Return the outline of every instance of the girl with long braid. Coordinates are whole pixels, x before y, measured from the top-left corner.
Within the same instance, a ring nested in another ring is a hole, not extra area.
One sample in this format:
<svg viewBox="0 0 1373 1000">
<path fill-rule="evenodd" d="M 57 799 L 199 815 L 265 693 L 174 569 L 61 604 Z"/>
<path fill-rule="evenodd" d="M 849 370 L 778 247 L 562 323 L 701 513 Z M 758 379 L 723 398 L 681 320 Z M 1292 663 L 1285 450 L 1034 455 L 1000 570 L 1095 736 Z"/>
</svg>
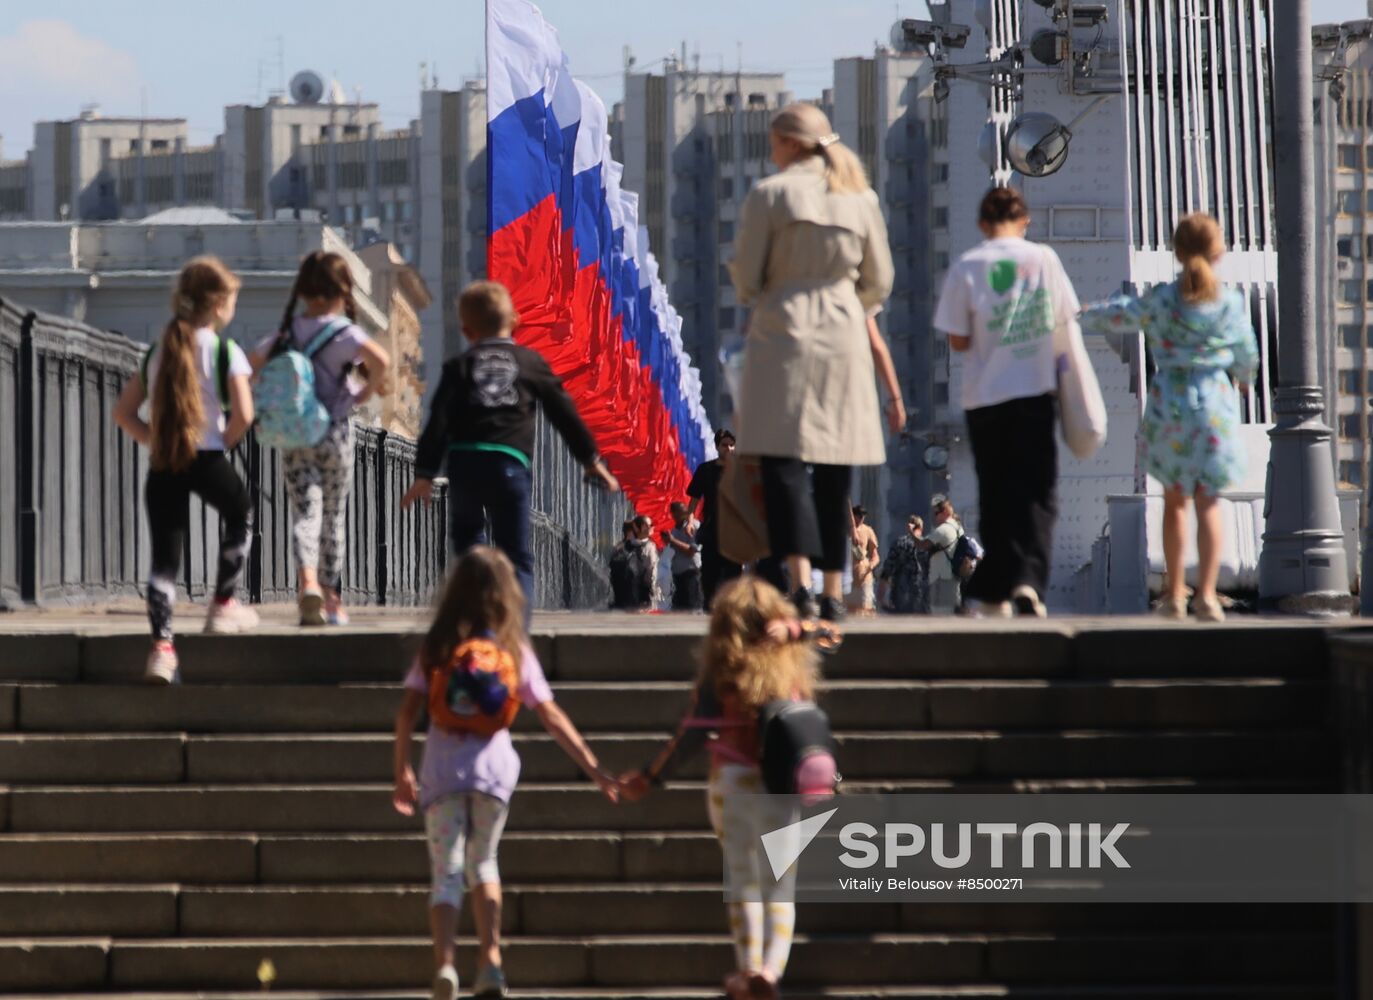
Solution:
<svg viewBox="0 0 1373 1000">
<path fill-rule="evenodd" d="M 332 417 L 331 429 L 317 445 L 283 451 L 283 464 L 293 516 L 293 547 L 299 574 L 299 608 L 301 625 L 347 624 L 339 595 L 345 538 L 345 504 L 352 485 L 354 453 L 351 412 L 382 389 L 390 361 L 387 352 L 356 324 L 353 278 L 344 257 L 334 252 L 314 251 L 301 264 L 278 332 L 260 342 L 252 354 L 254 371 L 260 369 L 280 346 L 302 351 L 311 346 L 316 396 Z M 303 305 L 303 315 L 296 316 L 297 305 Z"/>
<path fill-rule="evenodd" d="M 152 550 L 152 568 L 146 596 L 153 641 L 144 676 L 151 683 L 172 683 L 178 678 L 178 659 L 173 643 L 172 617 L 180 562 L 189 522 L 189 494 L 195 493 L 220 514 L 221 544 L 214 595 L 206 620 L 206 633 L 236 633 L 255 627 L 258 615 L 234 600 L 250 547 L 251 507 L 246 489 L 226 456 L 253 424 L 254 412 L 249 380 L 251 369 L 242 351 L 220 333 L 233 319 L 240 281 L 218 258 L 203 256 L 191 260 L 181 270 L 172 300 L 173 317 L 137 372 L 125 385 L 113 414 L 117 425 L 151 452 L 146 491 Z M 139 409 L 150 398 L 149 421 L 140 418 Z"/>
</svg>

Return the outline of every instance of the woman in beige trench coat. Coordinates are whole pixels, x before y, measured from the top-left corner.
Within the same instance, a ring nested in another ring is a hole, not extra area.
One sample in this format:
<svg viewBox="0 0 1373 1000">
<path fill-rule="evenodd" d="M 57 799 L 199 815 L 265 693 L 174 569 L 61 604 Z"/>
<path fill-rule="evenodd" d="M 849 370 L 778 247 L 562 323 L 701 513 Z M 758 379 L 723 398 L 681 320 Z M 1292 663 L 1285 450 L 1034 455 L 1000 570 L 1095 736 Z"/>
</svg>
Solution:
<svg viewBox="0 0 1373 1000">
<path fill-rule="evenodd" d="M 778 113 L 771 125 L 772 158 L 782 171 L 757 183 L 744 202 L 731 271 L 740 302 L 750 308 L 740 397 L 736 403 L 739 454 L 760 457 L 771 554 L 786 558 L 795 602 L 803 615 L 834 619 L 843 615 L 842 576 L 852 531 L 848 501 L 854 465 L 884 465 L 885 451 L 872 358 L 882 341 L 869 339 L 869 317 L 890 294 L 893 278 L 891 255 L 879 204 L 855 155 L 837 139 L 824 112 L 809 104 L 792 104 Z M 824 575 L 824 590 L 818 605 L 810 590 L 812 559 Z"/>
</svg>

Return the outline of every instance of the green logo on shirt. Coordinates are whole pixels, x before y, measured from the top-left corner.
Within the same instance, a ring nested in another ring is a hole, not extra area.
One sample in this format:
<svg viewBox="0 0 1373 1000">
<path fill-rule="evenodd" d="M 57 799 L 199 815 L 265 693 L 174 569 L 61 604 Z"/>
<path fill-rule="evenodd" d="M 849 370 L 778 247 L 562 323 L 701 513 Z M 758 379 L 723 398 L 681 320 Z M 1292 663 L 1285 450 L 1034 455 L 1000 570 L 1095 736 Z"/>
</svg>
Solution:
<svg viewBox="0 0 1373 1000">
<path fill-rule="evenodd" d="M 993 264 L 988 273 L 989 286 L 999 295 L 1003 295 L 1013 287 L 1018 273 L 1018 266 L 1014 260 L 1002 260 Z"/>
</svg>

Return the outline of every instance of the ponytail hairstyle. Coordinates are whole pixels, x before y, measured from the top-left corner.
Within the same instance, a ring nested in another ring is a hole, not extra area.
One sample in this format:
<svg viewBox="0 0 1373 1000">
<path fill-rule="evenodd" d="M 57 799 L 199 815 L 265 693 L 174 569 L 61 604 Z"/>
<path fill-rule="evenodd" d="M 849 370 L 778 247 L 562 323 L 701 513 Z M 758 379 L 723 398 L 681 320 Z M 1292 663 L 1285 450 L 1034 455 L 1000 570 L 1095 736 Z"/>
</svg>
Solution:
<svg viewBox="0 0 1373 1000">
<path fill-rule="evenodd" d="M 199 256 L 189 261 L 180 272 L 171 301 L 173 315 L 161 337 L 156 378 L 150 390 L 151 468 L 160 471 L 182 472 L 195 460 L 200 443 L 204 413 L 197 352 L 196 331 L 211 324 L 218 309 L 239 289 L 241 282 L 217 257 Z"/>
<path fill-rule="evenodd" d="M 1009 223 L 1019 222 L 1029 217 L 1028 205 L 1022 193 L 1016 189 L 998 185 L 988 190 L 980 203 L 978 221 L 982 224 L 993 227 Z"/>
<path fill-rule="evenodd" d="M 799 102 L 786 106 L 772 119 L 771 130 L 775 135 L 795 141 L 807 152 L 802 155 L 819 155 L 824 160 L 829 191 L 833 193 L 861 193 L 870 189 L 868 178 L 861 161 L 838 137 L 825 113 L 814 104 Z"/>
<path fill-rule="evenodd" d="M 1178 224 L 1173 241 L 1174 252 L 1183 269 L 1179 282 L 1180 297 L 1189 305 L 1218 300 L 1221 288 L 1212 263 L 1219 258 L 1225 249 L 1219 225 L 1213 217 L 1200 213 L 1185 216 Z"/>
<path fill-rule="evenodd" d="M 284 334 L 290 331 L 298 300 L 302 298 L 343 299 L 344 311 L 350 322 L 356 323 L 356 313 L 354 301 L 354 280 L 346 260 L 338 253 L 316 250 L 307 255 L 302 261 L 283 315 L 280 330 Z"/>
</svg>

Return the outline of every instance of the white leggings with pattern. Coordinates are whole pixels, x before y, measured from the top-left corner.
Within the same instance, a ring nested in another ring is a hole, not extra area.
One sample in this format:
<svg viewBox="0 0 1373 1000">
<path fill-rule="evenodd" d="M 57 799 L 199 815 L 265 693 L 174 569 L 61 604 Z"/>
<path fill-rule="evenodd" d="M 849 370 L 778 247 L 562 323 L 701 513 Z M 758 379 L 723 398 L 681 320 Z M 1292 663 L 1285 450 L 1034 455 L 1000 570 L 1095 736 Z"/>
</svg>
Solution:
<svg viewBox="0 0 1373 1000">
<path fill-rule="evenodd" d="M 776 881 L 760 859 L 758 846 L 761 835 L 795 820 L 787 806 L 773 805 L 766 798 L 758 769 L 737 764 L 718 764 L 712 771 L 708 786 L 708 812 L 724 856 L 727 910 L 740 971 L 769 971 L 780 980 L 789 956 L 795 922 L 795 868 Z"/>
<path fill-rule="evenodd" d="M 497 855 L 499 840 L 507 818 L 508 804 L 493 796 L 473 791 L 445 796 L 432 803 L 425 812 L 426 827 L 431 864 L 431 906 L 446 905 L 460 909 L 465 887 L 500 882 Z"/>
<path fill-rule="evenodd" d="M 283 453 L 283 467 L 293 515 L 293 548 L 298 567 L 318 570 L 321 583 L 338 591 L 343 565 L 345 540 L 345 507 L 352 485 L 354 465 L 354 436 L 351 421 L 346 419 L 332 426 L 324 439 L 313 447 L 288 450 Z"/>
</svg>

